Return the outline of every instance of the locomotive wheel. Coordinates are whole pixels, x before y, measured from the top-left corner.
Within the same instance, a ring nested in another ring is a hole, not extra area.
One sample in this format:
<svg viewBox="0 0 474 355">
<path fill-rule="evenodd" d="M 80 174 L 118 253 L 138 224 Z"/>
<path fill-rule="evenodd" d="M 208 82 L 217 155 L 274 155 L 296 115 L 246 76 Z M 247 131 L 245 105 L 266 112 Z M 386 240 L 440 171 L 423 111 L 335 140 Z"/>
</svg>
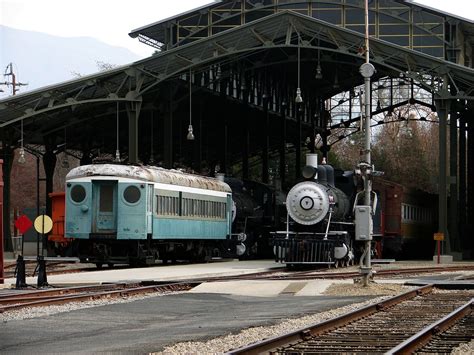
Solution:
<svg viewBox="0 0 474 355">
<path fill-rule="evenodd" d="M 114 264 L 112 263 L 108 263 L 108 267 L 111 268 L 115 267 L 114 266 Z"/>
<path fill-rule="evenodd" d="M 102 269 L 103 267 L 103 263 L 96 263 L 96 268 L 98 269 Z"/>
</svg>

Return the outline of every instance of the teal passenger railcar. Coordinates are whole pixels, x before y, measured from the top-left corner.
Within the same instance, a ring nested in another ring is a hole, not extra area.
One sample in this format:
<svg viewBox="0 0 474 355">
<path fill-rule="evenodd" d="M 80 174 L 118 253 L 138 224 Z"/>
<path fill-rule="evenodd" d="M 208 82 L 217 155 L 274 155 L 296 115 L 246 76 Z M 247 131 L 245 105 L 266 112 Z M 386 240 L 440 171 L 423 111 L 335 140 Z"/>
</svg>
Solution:
<svg viewBox="0 0 474 355">
<path fill-rule="evenodd" d="M 95 164 L 78 167 L 70 171 L 66 178 L 66 236 L 75 239 L 79 257 L 82 262 L 95 263 L 99 268 L 104 264 L 111 265 L 121 263 L 134 265 L 153 264 L 159 259 L 165 262 L 179 259 L 199 261 L 208 260 L 213 256 L 237 256 L 245 251 L 242 235 L 232 235 L 232 195 L 230 187 L 225 183 L 217 179 L 188 174 L 179 171 L 147 166 L 130 166 L 110 164 Z"/>
</svg>

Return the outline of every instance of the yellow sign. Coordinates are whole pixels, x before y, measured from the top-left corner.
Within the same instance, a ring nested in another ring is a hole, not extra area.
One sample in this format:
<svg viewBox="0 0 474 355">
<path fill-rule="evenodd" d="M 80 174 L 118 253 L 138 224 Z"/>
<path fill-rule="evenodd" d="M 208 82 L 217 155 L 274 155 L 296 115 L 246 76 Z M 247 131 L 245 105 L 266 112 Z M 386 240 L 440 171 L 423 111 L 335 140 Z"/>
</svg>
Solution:
<svg viewBox="0 0 474 355">
<path fill-rule="evenodd" d="M 444 239 L 444 233 L 434 233 L 434 240 L 443 241 Z"/>
<path fill-rule="evenodd" d="M 45 234 L 50 232 L 53 228 L 53 224 L 52 220 L 49 216 L 45 215 L 40 215 L 35 219 L 34 224 L 35 230 L 39 233 Z"/>
</svg>

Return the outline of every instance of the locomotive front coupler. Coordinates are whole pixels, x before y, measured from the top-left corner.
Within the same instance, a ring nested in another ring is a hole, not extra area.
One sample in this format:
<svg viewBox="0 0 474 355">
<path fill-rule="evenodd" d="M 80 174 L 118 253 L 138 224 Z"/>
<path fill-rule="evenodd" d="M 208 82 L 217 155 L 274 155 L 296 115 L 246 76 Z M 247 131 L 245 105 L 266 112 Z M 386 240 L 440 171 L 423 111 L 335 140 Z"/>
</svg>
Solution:
<svg viewBox="0 0 474 355">
<path fill-rule="evenodd" d="M 232 233 L 231 235 L 231 239 L 234 240 L 238 240 L 236 241 L 242 242 L 246 241 L 247 237 L 248 236 L 244 233 Z"/>
</svg>

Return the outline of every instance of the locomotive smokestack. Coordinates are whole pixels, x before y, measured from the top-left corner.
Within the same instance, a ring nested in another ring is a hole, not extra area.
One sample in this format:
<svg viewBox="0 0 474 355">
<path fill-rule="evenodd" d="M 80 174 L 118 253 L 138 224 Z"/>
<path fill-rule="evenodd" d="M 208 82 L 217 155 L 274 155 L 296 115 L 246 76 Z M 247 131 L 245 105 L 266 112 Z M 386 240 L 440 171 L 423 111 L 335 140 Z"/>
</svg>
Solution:
<svg viewBox="0 0 474 355">
<path fill-rule="evenodd" d="M 307 154 L 306 157 L 306 166 L 303 168 L 302 173 L 303 177 L 308 180 L 317 179 L 318 177 L 317 175 L 318 171 L 317 154 Z"/>
<path fill-rule="evenodd" d="M 318 155 L 316 154 L 307 154 L 306 157 L 306 164 L 307 166 L 311 166 L 317 169 L 318 165 Z"/>
<path fill-rule="evenodd" d="M 217 173 L 216 175 L 216 179 L 222 182 L 224 182 L 225 174 L 221 173 Z"/>
</svg>

